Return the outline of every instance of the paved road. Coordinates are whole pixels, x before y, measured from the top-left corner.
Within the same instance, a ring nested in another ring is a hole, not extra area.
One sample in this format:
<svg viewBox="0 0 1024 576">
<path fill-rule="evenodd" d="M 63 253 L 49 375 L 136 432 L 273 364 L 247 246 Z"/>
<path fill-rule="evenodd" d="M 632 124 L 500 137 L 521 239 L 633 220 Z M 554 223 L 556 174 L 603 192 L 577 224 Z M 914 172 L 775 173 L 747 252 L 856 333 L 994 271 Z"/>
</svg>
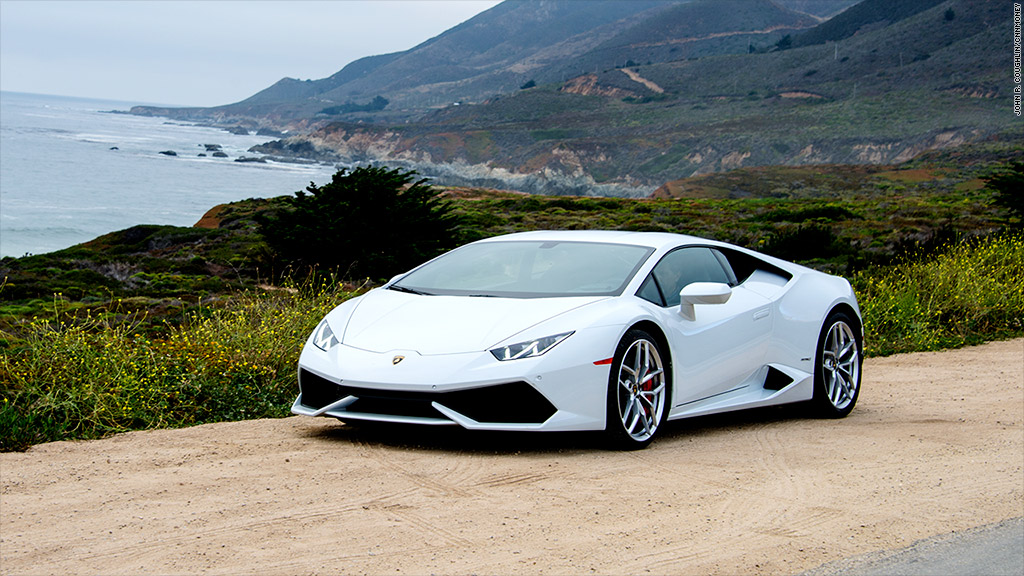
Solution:
<svg viewBox="0 0 1024 576">
<path fill-rule="evenodd" d="M 899 550 L 878 552 L 833 562 L 803 573 L 799 576 L 919 576 L 938 575 L 961 576 L 973 575 L 992 576 L 1024 576 L 1024 518 L 1017 518 L 977 528 L 943 535 L 919 541 L 908 547 Z"/>
</svg>

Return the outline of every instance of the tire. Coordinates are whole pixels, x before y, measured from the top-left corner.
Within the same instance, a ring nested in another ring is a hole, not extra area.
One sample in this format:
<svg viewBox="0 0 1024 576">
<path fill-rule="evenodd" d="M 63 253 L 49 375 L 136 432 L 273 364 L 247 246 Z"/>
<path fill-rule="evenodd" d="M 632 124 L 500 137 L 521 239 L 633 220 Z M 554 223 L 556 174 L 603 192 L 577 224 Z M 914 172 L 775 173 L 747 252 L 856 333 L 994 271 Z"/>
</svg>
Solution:
<svg viewBox="0 0 1024 576">
<path fill-rule="evenodd" d="M 862 357 L 862 338 L 859 328 L 860 324 L 844 312 L 833 312 L 826 320 L 821 329 L 815 354 L 815 372 L 814 393 L 812 403 L 815 414 L 820 417 L 831 418 L 841 418 L 847 416 L 853 409 L 860 394 Z"/>
<path fill-rule="evenodd" d="M 645 448 L 654 438 L 667 414 L 666 405 L 670 397 L 668 364 L 656 339 L 642 329 L 629 330 L 618 345 L 612 362 L 607 395 L 606 435 L 612 448 L 630 450 Z"/>
</svg>

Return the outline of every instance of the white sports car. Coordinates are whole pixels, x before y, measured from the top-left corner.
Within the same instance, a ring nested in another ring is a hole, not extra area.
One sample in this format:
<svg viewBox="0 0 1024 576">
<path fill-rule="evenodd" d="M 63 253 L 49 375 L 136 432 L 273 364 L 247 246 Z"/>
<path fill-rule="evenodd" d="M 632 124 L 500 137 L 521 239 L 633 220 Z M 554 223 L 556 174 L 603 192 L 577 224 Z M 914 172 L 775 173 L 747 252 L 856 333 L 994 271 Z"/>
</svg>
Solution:
<svg viewBox="0 0 1024 576">
<path fill-rule="evenodd" d="M 823 417 L 843 417 L 853 409 L 860 389 L 863 331 L 858 305 L 848 281 L 729 244 L 676 234 L 611 231 L 538 231 L 488 238 L 448 252 L 331 311 L 308 338 L 299 361 L 299 395 L 292 408 L 294 414 L 342 419 L 457 426 L 475 430 L 563 431 L 604 430 L 616 448 L 641 448 L 650 443 L 664 421 L 740 409 L 806 401 Z"/>
</svg>

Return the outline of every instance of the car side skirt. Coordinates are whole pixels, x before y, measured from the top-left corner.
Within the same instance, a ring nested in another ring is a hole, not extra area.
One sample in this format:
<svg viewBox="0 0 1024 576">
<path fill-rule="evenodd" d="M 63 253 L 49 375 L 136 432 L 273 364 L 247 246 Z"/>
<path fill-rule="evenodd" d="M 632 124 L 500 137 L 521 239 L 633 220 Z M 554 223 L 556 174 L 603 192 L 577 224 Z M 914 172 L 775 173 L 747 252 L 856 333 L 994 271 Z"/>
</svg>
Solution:
<svg viewBox="0 0 1024 576">
<path fill-rule="evenodd" d="M 673 407 L 668 415 L 670 420 L 694 417 L 751 408 L 772 406 L 809 400 L 813 397 L 813 374 L 791 367 L 778 364 L 768 364 L 760 369 L 734 389 L 706 398 Z M 788 379 L 790 383 L 778 388 L 778 381 Z"/>
</svg>

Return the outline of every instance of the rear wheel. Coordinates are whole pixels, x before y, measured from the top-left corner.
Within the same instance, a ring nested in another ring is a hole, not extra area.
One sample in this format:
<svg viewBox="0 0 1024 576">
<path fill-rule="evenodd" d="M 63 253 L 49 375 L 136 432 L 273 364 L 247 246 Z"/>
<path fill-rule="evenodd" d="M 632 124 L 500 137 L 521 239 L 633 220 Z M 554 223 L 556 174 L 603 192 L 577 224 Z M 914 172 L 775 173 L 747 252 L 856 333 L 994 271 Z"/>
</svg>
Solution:
<svg viewBox="0 0 1024 576">
<path fill-rule="evenodd" d="M 815 383 L 813 403 L 817 414 L 824 417 L 839 418 L 844 417 L 852 411 L 860 392 L 862 355 L 862 343 L 858 324 L 845 312 L 837 312 L 830 315 L 822 327 L 819 337 L 815 360 Z"/>
<path fill-rule="evenodd" d="M 665 415 L 665 405 L 668 398 L 668 376 L 665 363 L 658 342 L 644 330 L 635 329 L 629 331 L 619 343 L 614 357 L 608 386 L 606 432 L 613 446 L 620 449 L 638 449 L 646 447 L 653 439 Z"/>
</svg>

